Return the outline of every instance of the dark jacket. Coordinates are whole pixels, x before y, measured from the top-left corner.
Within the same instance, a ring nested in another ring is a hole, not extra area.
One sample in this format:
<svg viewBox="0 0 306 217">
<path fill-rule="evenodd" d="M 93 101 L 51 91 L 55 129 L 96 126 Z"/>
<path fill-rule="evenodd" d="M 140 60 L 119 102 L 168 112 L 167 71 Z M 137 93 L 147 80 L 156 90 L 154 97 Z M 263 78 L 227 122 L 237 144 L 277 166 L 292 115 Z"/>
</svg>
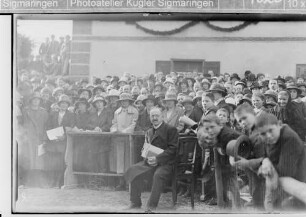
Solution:
<svg viewBox="0 0 306 217">
<path fill-rule="evenodd" d="M 136 124 L 135 131 L 144 131 L 144 132 L 148 130 L 148 129 L 152 127 L 152 124 L 150 120 L 150 116 L 148 112 L 147 113 L 147 109 L 144 109 L 139 115 L 138 119 Z"/>
<path fill-rule="evenodd" d="M 50 130 L 58 127 L 63 126 L 65 131 L 65 127 L 69 127 L 73 128 L 75 124 L 75 114 L 68 111 L 66 111 L 63 117 L 60 126 L 58 122 L 59 112 L 51 112 L 50 116 L 49 116 L 47 129 Z M 67 139 L 65 138 L 64 140 L 60 141 L 49 141 L 46 146 L 46 150 L 52 152 L 59 152 L 64 153 L 66 149 L 66 147 Z"/>
<path fill-rule="evenodd" d="M 198 107 L 200 106 L 195 105 L 192 112 L 189 117 L 191 119 L 198 123 L 201 119 L 202 115 L 203 117 L 203 112 L 202 108 Z"/>
<path fill-rule="evenodd" d="M 217 137 L 217 142 L 216 147 L 220 147 L 221 148 L 223 153 L 226 153 L 226 147 L 228 143 L 232 140 L 236 140 L 241 134 L 238 132 L 232 129 L 227 127 L 223 127 Z M 232 170 L 229 161 L 229 156 L 227 155 L 223 155 L 221 156 L 220 157 L 220 162 L 222 167 L 223 167 L 222 172 L 231 172 Z"/>
<path fill-rule="evenodd" d="M 87 111 L 84 113 L 80 113 L 76 114 L 76 121 L 75 126 L 80 129 L 85 130 L 92 130 L 98 125 L 94 125 L 96 124 L 92 122 L 92 117 L 91 119 L 92 114 L 91 114 Z"/>
<path fill-rule="evenodd" d="M 306 182 L 306 146 L 299 137 L 289 126 L 285 124 L 281 129 L 280 136 L 276 144 L 270 145 L 265 145 L 265 156 L 269 158 L 275 168 L 277 172 L 280 177 L 291 177 L 299 181 Z"/>
<path fill-rule="evenodd" d="M 178 146 L 178 133 L 176 128 L 165 123 L 163 123 L 159 128 L 155 130 L 151 128 L 147 131 L 145 136 L 145 140 L 151 144 L 164 150 L 164 152 L 156 156 L 158 166 L 163 165 L 170 165 L 174 163 L 177 150 Z M 131 182 L 137 176 L 155 168 L 147 164 L 146 159 L 132 166 L 125 172 L 124 177 L 127 182 Z"/>
<path fill-rule="evenodd" d="M 98 126 L 102 131 L 103 132 L 110 132 L 110 129 L 112 125 L 112 119 L 113 115 L 111 110 L 105 108 L 98 116 L 98 112 L 93 112 L 95 113 L 91 114 L 91 120 L 90 125 L 94 127 L 94 128 Z"/>
</svg>

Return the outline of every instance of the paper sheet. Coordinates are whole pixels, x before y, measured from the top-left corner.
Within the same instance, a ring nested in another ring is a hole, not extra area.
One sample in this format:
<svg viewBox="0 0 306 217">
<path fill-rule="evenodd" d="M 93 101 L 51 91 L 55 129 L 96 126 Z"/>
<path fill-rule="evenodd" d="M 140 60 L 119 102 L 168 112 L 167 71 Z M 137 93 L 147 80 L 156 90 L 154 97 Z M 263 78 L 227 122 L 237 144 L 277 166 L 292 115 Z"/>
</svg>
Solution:
<svg viewBox="0 0 306 217">
<path fill-rule="evenodd" d="M 141 156 L 144 158 L 146 158 L 159 155 L 161 153 L 164 151 L 163 149 L 159 148 L 148 143 L 144 143 L 144 144 Z"/>
<path fill-rule="evenodd" d="M 55 128 L 47 131 L 47 135 L 50 141 L 51 140 L 55 140 L 59 138 L 57 137 L 61 137 L 64 136 L 64 130 L 62 126 L 61 127 Z"/>
</svg>

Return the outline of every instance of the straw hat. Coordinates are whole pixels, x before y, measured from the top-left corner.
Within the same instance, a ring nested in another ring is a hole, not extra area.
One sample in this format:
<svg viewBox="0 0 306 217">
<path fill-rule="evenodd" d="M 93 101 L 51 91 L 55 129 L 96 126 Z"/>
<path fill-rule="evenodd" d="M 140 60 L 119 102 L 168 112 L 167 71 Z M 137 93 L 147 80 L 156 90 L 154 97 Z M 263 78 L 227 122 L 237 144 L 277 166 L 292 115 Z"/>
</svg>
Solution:
<svg viewBox="0 0 306 217">
<path fill-rule="evenodd" d="M 64 90 L 64 89 L 60 87 L 58 87 L 54 89 L 52 93 L 53 98 L 59 91 L 62 91 L 63 94 Z"/>
<path fill-rule="evenodd" d="M 127 100 L 131 102 L 135 102 L 134 101 L 132 98 L 131 94 L 127 93 L 123 93 L 121 94 L 120 95 L 118 101 L 121 102 Z"/>
<path fill-rule="evenodd" d="M 222 85 L 218 83 L 216 83 L 212 85 L 209 90 L 211 92 L 218 92 L 222 94 L 224 96 L 225 96 L 227 95 L 227 91 L 225 87 Z"/>
<path fill-rule="evenodd" d="M 264 94 L 265 96 L 269 96 L 272 97 L 277 103 L 277 93 L 271 90 L 267 90 Z"/>
<path fill-rule="evenodd" d="M 300 88 L 295 85 L 288 85 L 287 88 L 287 90 L 290 90 L 288 91 L 292 90 L 296 90 L 298 95 L 300 95 L 302 92 Z"/>
<path fill-rule="evenodd" d="M 80 90 L 79 88 L 78 95 L 81 95 L 82 92 L 87 91 L 89 95 L 89 99 L 90 97 L 91 99 L 92 93 L 89 89 L 85 89 L 81 88 Z"/>
<path fill-rule="evenodd" d="M 104 87 L 103 89 L 102 85 L 96 85 L 93 90 L 94 91 L 92 91 L 94 95 L 95 95 L 95 94 L 98 89 L 102 90 L 103 93 L 104 91 Z"/>
<path fill-rule="evenodd" d="M 64 94 L 63 94 L 59 97 L 59 101 L 57 102 L 58 106 L 61 102 L 65 102 L 69 104 L 70 105 L 71 104 L 69 96 L 68 96 Z"/>
<path fill-rule="evenodd" d="M 201 90 L 199 91 L 197 91 L 195 97 L 194 96 L 193 100 L 194 105 L 198 99 L 202 98 L 202 94 L 205 92 Z"/>
<path fill-rule="evenodd" d="M 101 101 L 104 103 L 104 107 L 107 103 L 104 97 L 100 96 L 95 96 L 92 102 L 93 106 L 97 101 Z"/>
<path fill-rule="evenodd" d="M 152 100 L 155 106 L 157 102 L 156 103 L 156 98 L 152 95 L 151 94 L 149 95 L 146 97 L 144 97 L 146 98 L 142 100 L 143 105 L 146 106 L 147 99 L 148 100 Z"/>
<path fill-rule="evenodd" d="M 194 102 L 192 98 L 193 97 L 187 96 L 185 96 L 183 102 L 182 100 L 182 105 L 186 104 L 187 103 L 192 104 L 193 106 Z"/>
<path fill-rule="evenodd" d="M 137 98 L 135 102 L 133 103 L 136 104 L 141 101 L 141 102 L 147 97 L 145 95 L 141 94 L 137 97 Z"/>
<path fill-rule="evenodd" d="M 164 103 L 166 101 L 175 101 L 175 103 L 179 102 L 177 101 L 177 97 L 175 93 L 171 92 L 168 92 L 167 94 L 166 92 L 165 99 L 163 99 Z"/>
<path fill-rule="evenodd" d="M 164 82 L 163 84 L 165 85 L 167 83 L 174 84 L 173 80 L 171 79 L 173 78 L 167 78 Z"/>
</svg>

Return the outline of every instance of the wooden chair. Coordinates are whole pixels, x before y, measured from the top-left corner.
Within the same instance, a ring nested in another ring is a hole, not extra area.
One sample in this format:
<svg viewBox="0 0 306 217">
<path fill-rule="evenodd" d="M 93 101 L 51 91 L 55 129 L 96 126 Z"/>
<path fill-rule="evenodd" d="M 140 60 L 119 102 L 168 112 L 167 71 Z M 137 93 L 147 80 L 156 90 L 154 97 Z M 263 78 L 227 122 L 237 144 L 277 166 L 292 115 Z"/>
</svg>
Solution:
<svg viewBox="0 0 306 217">
<path fill-rule="evenodd" d="M 195 176 L 195 168 L 196 152 L 198 141 L 196 135 L 192 135 L 180 134 L 178 147 L 175 164 L 174 165 L 174 170 L 172 182 L 172 192 L 173 206 L 175 206 L 177 201 L 177 185 L 178 181 L 187 181 L 191 191 L 191 206 L 193 210 L 194 208 L 194 188 L 196 179 Z"/>
</svg>

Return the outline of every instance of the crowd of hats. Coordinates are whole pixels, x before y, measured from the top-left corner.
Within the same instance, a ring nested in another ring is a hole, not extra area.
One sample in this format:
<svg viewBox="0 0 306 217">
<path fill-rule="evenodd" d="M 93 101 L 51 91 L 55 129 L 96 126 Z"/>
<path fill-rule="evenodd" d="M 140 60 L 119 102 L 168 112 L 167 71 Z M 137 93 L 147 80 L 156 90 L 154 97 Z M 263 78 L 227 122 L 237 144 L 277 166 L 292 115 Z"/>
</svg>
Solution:
<svg viewBox="0 0 306 217">
<path fill-rule="evenodd" d="M 191 103 L 195 104 L 202 96 L 203 92 L 219 92 L 226 100 L 228 104 L 234 104 L 234 96 L 237 94 L 242 94 L 241 100 L 251 102 L 252 92 L 255 89 L 260 90 L 265 96 L 273 98 L 276 103 L 277 95 L 275 91 L 269 90 L 269 80 L 275 80 L 279 88 L 289 90 L 296 90 L 299 96 L 304 97 L 306 92 L 306 85 L 303 78 L 299 78 L 295 79 L 290 76 L 283 77 L 279 76 L 271 79 L 266 79 L 264 74 L 260 73 L 256 75 L 249 71 L 245 71 L 243 79 L 236 73 L 231 74 L 227 73 L 218 76 L 195 73 L 181 73 L 172 72 L 166 75 L 160 72 L 144 77 L 137 77 L 128 73 L 124 73 L 122 77 L 114 76 L 107 76 L 103 78 L 94 78 L 92 82 L 87 79 L 82 79 L 76 81 L 68 77 L 44 77 L 39 73 L 33 73 L 23 70 L 19 75 L 17 90 L 24 99 L 28 100 L 23 102 L 26 104 L 34 98 L 38 98 L 43 100 L 41 96 L 50 95 L 49 99 L 55 105 L 65 101 L 71 106 L 76 106 L 84 102 L 87 106 L 98 101 L 103 101 L 104 105 L 109 103 L 111 97 L 115 97 L 118 102 L 129 101 L 136 104 L 140 102 L 144 104 L 149 96 L 154 102 L 159 100 L 164 103 L 167 101 L 174 101 L 183 105 L 187 103 Z M 226 87 L 230 85 L 233 90 L 229 93 Z"/>
</svg>

